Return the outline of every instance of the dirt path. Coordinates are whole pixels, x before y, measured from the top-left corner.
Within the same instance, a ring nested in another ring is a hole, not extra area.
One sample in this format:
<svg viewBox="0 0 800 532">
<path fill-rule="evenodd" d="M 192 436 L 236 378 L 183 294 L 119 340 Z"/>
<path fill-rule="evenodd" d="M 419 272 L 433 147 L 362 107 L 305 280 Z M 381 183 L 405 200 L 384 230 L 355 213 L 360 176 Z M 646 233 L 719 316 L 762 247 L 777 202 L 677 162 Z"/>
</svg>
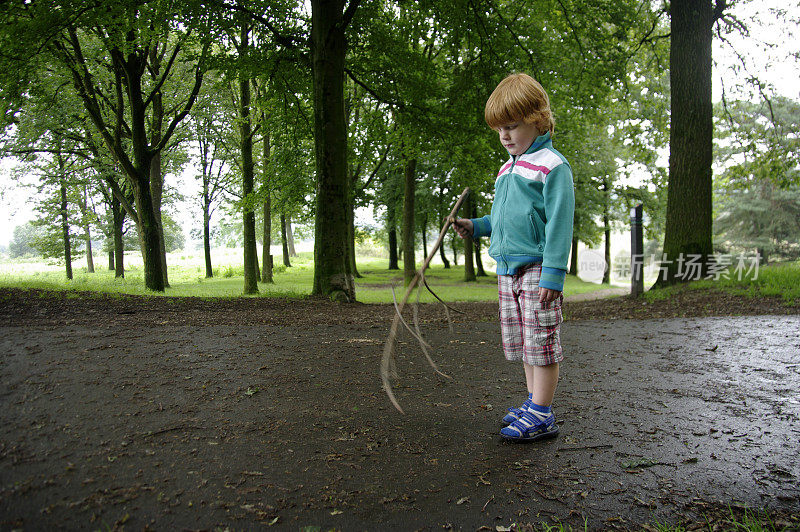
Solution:
<svg viewBox="0 0 800 532">
<path fill-rule="evenodd" d="M 565 296 L 564 301 L 568 303 L 573 302 L 596 300 L 604 299 L 613 296 L 621 296 L 630 293 L 630 289 L 615 287 L 596 291 Z"/>
<path fill-rule="evenodd" d="M 456 323 L 452 332 L 425 307 L 423 332 L 435 348 L 435 357 L 452 382 L 434 376 L 409 338 L 402 338 L 396 394 L 409 415 L 401 416 L 390 406 L 379 384 L 378 361 L 392 311 L 388 307 L 340 306 L 311 302 L 268 302 L 223 304 L 139 299 L 43 301 L 5 293 L 0 330 L 0 530 L 61 528 L 256 529 L 270 526 L 291 531 L 307 526 L 348 529 L 475 529 L 556 520 L 581 528 L 634 528 L 655 521 L 678 523 L 732 502 L 769 510 L 789 525 L 800 510 L 800 465 L 796 458 L 800 429 L 800 322 L 799 315 L 566 321 L 563 334 L 567 357 L 555 407 L 563 433 L 554 441 L 531 446 L 501 442 L 498 422 L 506 407 L 518 403 L 522 382 L 518 366 L 502 362 L 491 307 L 473 306 L 473 319 Z"/>
</svg>

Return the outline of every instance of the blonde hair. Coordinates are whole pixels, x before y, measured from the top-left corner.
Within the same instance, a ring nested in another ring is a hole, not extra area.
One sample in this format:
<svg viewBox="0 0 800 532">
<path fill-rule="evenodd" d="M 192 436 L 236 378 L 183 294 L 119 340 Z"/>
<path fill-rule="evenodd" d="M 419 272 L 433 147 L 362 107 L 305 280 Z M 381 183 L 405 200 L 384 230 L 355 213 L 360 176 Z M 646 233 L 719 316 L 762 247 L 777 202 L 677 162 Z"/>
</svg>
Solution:
<svg viewBox="0 0 800 532">
<path fill-rule="evenodd" d="M 503 125 L 521 120 L 536 127 L 541 134 L 547 131 L 554 132 L 555 123 L 551 110 L 548 96 L 541 84 L 527 74 L 514 72 L 501 81 L 492 93 L 487 101 L 485 108 L 485 121 L 491 128 L 495 129 Z"/>
</svg>

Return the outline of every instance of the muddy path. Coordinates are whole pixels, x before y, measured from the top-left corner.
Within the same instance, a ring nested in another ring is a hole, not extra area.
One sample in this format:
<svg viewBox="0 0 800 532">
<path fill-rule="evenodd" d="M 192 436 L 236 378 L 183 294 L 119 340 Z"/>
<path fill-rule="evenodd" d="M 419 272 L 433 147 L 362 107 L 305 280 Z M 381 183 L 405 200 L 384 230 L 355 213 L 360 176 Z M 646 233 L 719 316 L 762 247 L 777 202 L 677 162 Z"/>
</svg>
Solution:
<svg viewBox="0 0 800 532">
<path fill-rule="evenodd" d="M 162 299 L 42 298 L 5 293 L 0 313 L 0 530 L 81 529 L 296 529 L 309 526 L 347 530 L 481 529 L 525 523 L 562 522 L 576 527 L 637 529 L 655 521 L 677 523 L 698 519 L 731 503 L 770 511 L 784 524 L 797 528 L 800 505 L 800 316 L 795 312 L 782 315 L 635 319 L 569 319 L 562 328 L 566 358 L 554 408 L 562 430 L 557 440 L 533 445 L 507 444 L 498 437 L 499 419 L 518 400 L 523 386 L 520 368 L 503 361 L 491 305 L 477 306 L 450 331 L 433 306 L 423 308 L 423 330 L 450 382 L 433 374 L 409 336 L 401 338 L 396 394 L 408 415 L 393 410 L 380 386 L 378 362 L 392 311 L 387 306 L 344 306 L 308 301 L 250 302 L 172 302 Z M 623 312 L 608 302 L 606 313 Z"/>
</svg>

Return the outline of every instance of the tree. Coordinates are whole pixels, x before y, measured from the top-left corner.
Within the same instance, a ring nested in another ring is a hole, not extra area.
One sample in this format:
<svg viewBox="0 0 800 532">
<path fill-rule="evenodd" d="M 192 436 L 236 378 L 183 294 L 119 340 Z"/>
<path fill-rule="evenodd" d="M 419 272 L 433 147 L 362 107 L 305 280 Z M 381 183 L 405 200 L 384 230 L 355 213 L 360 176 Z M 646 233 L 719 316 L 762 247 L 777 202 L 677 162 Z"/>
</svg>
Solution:
<svg viewBox="0 0 800 532">
<path fill-rule="evenodd" d="M 344 0 L 312 0 L 311 46 L 313 85 L 315 154 L 317 181 L 314 258 L 315 266 L 312 294 L 343 301 L 355 301 L 355 286 L 353 276 L 348 272 L 347 255 L 348 243 L 347 222 L 348 218 L 347 127 L 344 112 L 344 70 L 347 45 L 345 31 L 361 1 L 351 0 L 346 9 Z"/>
<path fill-rule="evenodd" d="M 28 223 L 14 227 L 13 237 L 9 244 L 8 250 L 11 258 L 16 258 L 23 257 L 27 255 L 34 255 L 37 251 L 35 246 L 35 242 L 43 237 L 44 228 L 40 225 L 33 222 Z"/>
<path fill-rule="evenodd" d="M 239 100 L 238 104 L 242 182 L 242 196 L 244 248 L 244 294 L 254 294 L 258 293 L 257 283 L 258 279 L 257 271 L 258 263 L 255 230 L 254 199 L 254 175 L 253 142 L 250 113 L 251 101 L 251 81 L 248 69 L 241 67 L 238 74 Z M 241 27 L 239 39 L 236 45 L 240 60 L 247 61 L 249 50 L 250 29 L 244 22 Z"/>
<path fill-rule="evenodd" d="M 712 145 L 713 123 L 712 88 L 712 27 L 726 6 L 725 0 L 718 0 L 714 6 L 710 0 L 675 0 L 670 5 L 671 28 L 670 61 L 671 113 L 669 179 L 665 230 L 663 250 L 665 261 L 655 285 L 661 287 L 676 283 L 682 278 L 677 275 L 680 259 L 694 254 L 702 266 L 701 275 L 705 276 L 710 258 L 713 253 L 712 232 Z"/>
<path fill-rule="evenodd" d="M 757 252 L 764 264 L 772 258 L 793 259 L 800 256 L 800 174 L 798 170 L 800 121 L 800 103 L 777 96 L 757 104 L 748 102 L 729 102 L 718 108 L 718 146 L 715 154 L 718 163 L 726 169 L 715 180 L 715 249 L 750 254 Z"/>
<path fill-rule="evenodd" d="M 178 126 L 189 113 L 200 89 L 211 39 L 202 5 L 194 2 L 178 6 L 137 2 L 128 3 L 117 2 L 98 5 L 85 2 L 52 4 L 30 3 L 13 10 L 10 23 L 28 39 L 40 39 L 33 43 L 27 41 L 4 56 L 4 60 L 11 58 L 21 76 L 27 72 L 25 59 L 31 49 L 44 51 L 66 68 L 88 118 L 130 183 L 135 203 L 130 204 L 124 194 L 112 184 L 113 192 L 139 228 L 146 286 L 152 290 L 163 291 L 165 286 L 163 243 L 160 233 L 159 216 L 160 195 L 158 178 L 153 182 L 154 164 L 168 146 Z M 193 86 L 169 105 L 170 114 L 162 113 L 162 95 L 170 82 L 188 75 L 193 78 Z"/>
</svg>

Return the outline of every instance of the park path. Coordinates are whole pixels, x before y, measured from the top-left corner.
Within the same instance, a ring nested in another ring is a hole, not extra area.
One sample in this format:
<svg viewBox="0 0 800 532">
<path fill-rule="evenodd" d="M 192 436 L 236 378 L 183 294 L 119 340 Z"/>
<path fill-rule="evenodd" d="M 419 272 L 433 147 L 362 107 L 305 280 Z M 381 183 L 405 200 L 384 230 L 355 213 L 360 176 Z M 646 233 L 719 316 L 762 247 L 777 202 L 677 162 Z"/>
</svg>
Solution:
<svg viewBox="0 0 800 532">
<path fill-rule="evenodd" d="M 145 327 L 119 322 L 0 326 L 0 529 L 103 528 L 209 529 L 215 527 L 297 529 L 304 526 L 349 529 L 473 529 L 557 520 L 579 529 L 632 528 L 655 521 L 676 523 L 718 501 L 791 512 L 800 512 L 800 462 L 796 459 L 800 434 L 800 319 L 796 316 L 773 316 L 565 322 L 562 333 L 566 355 L 555 408 L 562 431 L 556 440 L 534 445 L 507 444 L 497 436 L 504 409 L 520 401 L 522 382 L 519 366 L 502 361 L 495 321 L 457 322 L 452 332 L 441 323 L 422 326 L 440 368 L 454 378 L 451 382 L 433 375 L 411 338 L 401 338 L 395 392 L 408 415 L 393 410 L 379 384 L 378 362 L 386 332 L 386 319 L 349 325 L 185 325 L 167 320 Z"/>
<path fill-rule="evenodd" d="M 568 295 L 564 297 L 564 302 L 571 302 L 586 301 L 602 299 L 609 297 L 620 296 L 625 295 L 630 293 L 630 288 L 614 287 L 612 288 L 603 289 L 590 292 Z"/>
</svg>

